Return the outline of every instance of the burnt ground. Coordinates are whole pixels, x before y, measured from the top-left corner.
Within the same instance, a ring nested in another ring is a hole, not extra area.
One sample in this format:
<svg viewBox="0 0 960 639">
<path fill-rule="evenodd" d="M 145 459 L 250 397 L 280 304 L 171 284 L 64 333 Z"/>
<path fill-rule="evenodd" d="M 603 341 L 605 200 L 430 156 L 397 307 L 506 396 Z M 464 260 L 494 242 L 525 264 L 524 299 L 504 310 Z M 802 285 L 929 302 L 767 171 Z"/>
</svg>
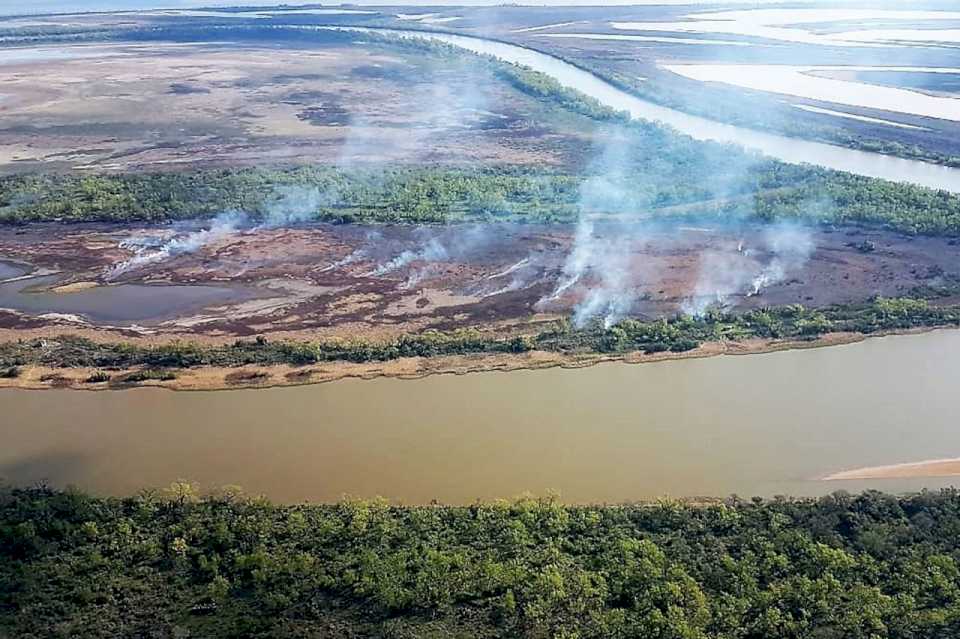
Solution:
<svg viewBox="0 0 960 639">
<path fill-rule="evenodd" d="M 194 252 L 158 258 L 160 247 L 171 238 L 187 239 L 196 229 L 102 225 L 42 225 L 0 229 L 0 259 L 24 263 L 35 269 L 60 272 L 60 279 L 46 288 L 64 297 L 96 289 L 103 304 L 126 304 L 120 284 L 157 284 L 156 295 L 171 295 L 171 306 L 177 306 L 176 289 L 165 289 L 162 284 L 215 285 L 244 289 L 243 300 L 191 310 L 177 316 L 106 326 L 80 316 L 21 314 L 12 309 L 0 312 L 0 328 L 25 330 L 55 328 L 158 339 L 224 340 L 260 334 L 279 337 L 381 336 L 433 328 L 477 327 L 506 332 L 523 329 L 528 323 L 572 314 L 594 295 L 629 301 L 627 315 L 645 318 L 668 316 L 703 301 L 713 303 L 721 292 L 725 306 L 734 310 L 793 303 L 815 306 L 862 301 L 876 295 L 908 295 L 916 286 L 944 284 L 958 275 L 956 241 L 939 238 L 907 237 L 883 231 L 856 228 L 804 230 L 811 247 L 809 261 L 786 259 L 782 278 L 753 296 L 753 280 L 777 260 L 767 227 L 744 225 L 740 227 L 598 224 L 589 243 L 595 250 L 584 277 L 554 298 L 574 243 L 574 226 L 504 225 L 436 227 L 315 225 L 281 229 L 247 229 L 217 237 Z M 119 247 L 133 239 L 142 246 L 138 265 L 135 249 Z"/>
</svg>

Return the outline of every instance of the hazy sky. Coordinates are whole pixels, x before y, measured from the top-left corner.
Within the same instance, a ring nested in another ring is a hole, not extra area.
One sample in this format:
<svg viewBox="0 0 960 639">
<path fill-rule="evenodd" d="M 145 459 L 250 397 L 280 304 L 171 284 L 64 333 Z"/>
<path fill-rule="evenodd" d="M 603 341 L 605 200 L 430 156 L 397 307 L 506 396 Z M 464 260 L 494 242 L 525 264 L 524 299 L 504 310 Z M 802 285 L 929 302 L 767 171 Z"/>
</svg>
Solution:
<svg viewBox="0 0 960 639">
<path fill-rule="evenodd" d="M 81 11 L 125 10 L 133 9 L 257 5 L 274 4 L 267 0 L 0 0 L 0 15 L 15 15 L 37 13 L 55 13 Z M 770 4 L 789 0 L 506 0 L 518 4 L 563 6 L 592 5 L 680 5 L 703 4 Z M 476 6 L 502 4 L 505 0 L 404 0 L 392 5 L 446 5 Z M 390 0 L 354 0 L 352 4 L 375 5 L 391 5 Z M 292 4 L 307 4 L 310 0 L 303 0 Z M 834 4 L 840 4 L 844 0 L 834 0 Z M 327 1 L 325 5 L 341 4 Z"/>
<path fill-rule="evenodd" d="M 60 13 L 80 11 L 95 11 L 164 8 L 231 6 L 251 5 L 255 6 L 275 4 L 267 0 L 0 0 L 0 16 L 45 13 Z M 635 5 L 682 5 L 733 4 L 762 5 L 791 2 L 791 0 L 402 0 L 392 4 L 389 0 L 330 0 L 322 3 L 329 6 L 347 2 L 360 5 L 419 6 L 441 5 L 452 6 L 480 6 L 502 4 L 506 2 L 528 5 L 574 6 Z M 942 4 L 951 5 L 960 0 L 934 0 L 912 3 L 901 0 L 802 0 L 798 3 L 826 6 L 846 6 L 857 4 L 872 8 L 908 9 L 920 4 L 938 6 Z M 309 0 L 287 1 L 291 5 L 309 4 Z"/>
</svg>

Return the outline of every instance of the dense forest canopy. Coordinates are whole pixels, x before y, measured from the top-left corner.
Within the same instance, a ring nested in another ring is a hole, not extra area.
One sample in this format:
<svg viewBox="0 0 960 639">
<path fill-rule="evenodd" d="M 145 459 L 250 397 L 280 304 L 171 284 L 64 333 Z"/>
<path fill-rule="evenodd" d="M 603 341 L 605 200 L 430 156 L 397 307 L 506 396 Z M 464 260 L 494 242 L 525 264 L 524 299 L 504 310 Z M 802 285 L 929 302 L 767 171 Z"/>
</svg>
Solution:
<svg viewBox="0 0 960 639">
<path fill-rule="evenodd" d="M 902 497 L 871 493 L 855 496 L 839 493 L 816 500 L 729 500 L 696 504 L 671 501 L 627 506 L 565 506 L 550 498 L 456 506 L 399 507 L 379 500 L 347 501 L 334 505 L 274 505 L 228 488 L 201 500 L 192 485 L 180 481 L 165 491 L 148 491 L 127 499 L 97 498 L 73 491 L 7 489 L 0 492 L 0 634 L 19 637 L 177 636 L 182 637 L 513 637 L 717 639 L 945 639 L 960 634 L 960 493 L 953 490 Z"/>
<path fill-rule="evenodd" d="M 36 175 L 0 177 L 0 222 L 170 221 L 212 216 L 228 210 L 262 215 L 278 200 L 277 189 L 294 186 L 318 190 L 320 206 L 304 213 L 314 220 L 373 223 L 444 223 L 460 221 L 504 220 L 538 222 L 572 222 L 581 214 L 583 184 L 601 174 L 573 174 L 516 167 L 459 168 L 453 167 L 390 167 L 363 169 L 312 166 L 271 169 L 223 169 L 170 173 L 110 175 Z M 629 163 L 621 174 L 602 174 L 603 188 L 617 195 L 604 202 L 591 203 L 595 213 L 643 219 L 654 217 L 708 217 L 724 219 L 799 220 L 814 223 L 869 223 L 909 233 L 960 235 L 960 197 L 947 192 L 768 161 L 748 174 L 720 172 L 711 167 L 734 166 L 720 155 L 709 163 L 702 154 L 694 154 L 679 164 L 645 162 L 641 168 Z M 629 146 L 635 159 L 647 153 L 640 145 Z"/>
</svg>

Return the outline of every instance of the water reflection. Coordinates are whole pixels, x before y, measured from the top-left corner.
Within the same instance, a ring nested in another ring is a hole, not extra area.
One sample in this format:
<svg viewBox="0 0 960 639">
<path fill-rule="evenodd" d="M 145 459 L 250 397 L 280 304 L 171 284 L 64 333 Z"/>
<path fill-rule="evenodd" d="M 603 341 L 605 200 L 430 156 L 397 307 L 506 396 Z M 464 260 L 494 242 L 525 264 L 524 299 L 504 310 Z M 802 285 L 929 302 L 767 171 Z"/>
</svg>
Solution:
<svg viewBox="0 0 960 639">
<path fill-rule="evenodd" d="M 50 313 L 78 315 L 93 321 L 110 323 L 153 322 L 176 317 L 214 305 L 234 303 L 249 299 L 253 296 L 252 292 L 244 288 L 228 286 L 123 284 L 95 287 L 69 292 L 54 292 L 45 289 L 57 282 L 59 276 L 46 276 L 9 281 L 0 284 L 0 308 L 10 309 L 29 314 L 43 314 Z M 4 279 L 0 270 L 0 279 Z"/>
</svg>

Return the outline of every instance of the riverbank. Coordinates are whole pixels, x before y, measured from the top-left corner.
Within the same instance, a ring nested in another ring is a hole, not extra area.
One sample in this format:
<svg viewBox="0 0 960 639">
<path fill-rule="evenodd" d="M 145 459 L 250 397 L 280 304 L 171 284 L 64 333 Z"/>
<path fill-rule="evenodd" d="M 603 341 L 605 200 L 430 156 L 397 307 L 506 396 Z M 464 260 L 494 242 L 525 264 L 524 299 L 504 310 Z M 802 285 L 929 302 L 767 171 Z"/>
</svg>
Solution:
<svg viewBox="0 0 960 639">
<path fill-rule="evenodd" d="M 722 355 L 750 355 L 851 344 L 872 337 L 918 334 L 944 329 L 932 328 L 884 331 L 868 335 L 849 332 L 825 334 L 814 339 L 761 339 L 709 342 L 689 351 L 649 353 L 635 351 L 623 354 L 582 353 L 578 354 L 538 351 L 516 354 L 511 353 L 479 354 L 401 358 L 385 362 L 336 362 L 310 366 L 293 366 L 287 365 L 224 367 L 214 366 L 168 370 L 170 377 L 165 380 L 160 372 L 143 379 L 137 377 L 141 369 L 133 368 L 106 371 L 92 367 L 62 368 L 43 366 L 24 366 L 16 377 L 0 378 L 0 389 L 40 390 L 61 389 L 96 391 L 154 387 L 178 391 L 215 391 L 248 388 L 266 388 L 325 383 L 349 379 L 370 380 L 380 378 L 413 380 L 435 375 L 464 375 L 476 373 L 507 372 L 556 368 L 573 369 L 608 363 L 638 364 L 714 357 Z"/>
</svg>

